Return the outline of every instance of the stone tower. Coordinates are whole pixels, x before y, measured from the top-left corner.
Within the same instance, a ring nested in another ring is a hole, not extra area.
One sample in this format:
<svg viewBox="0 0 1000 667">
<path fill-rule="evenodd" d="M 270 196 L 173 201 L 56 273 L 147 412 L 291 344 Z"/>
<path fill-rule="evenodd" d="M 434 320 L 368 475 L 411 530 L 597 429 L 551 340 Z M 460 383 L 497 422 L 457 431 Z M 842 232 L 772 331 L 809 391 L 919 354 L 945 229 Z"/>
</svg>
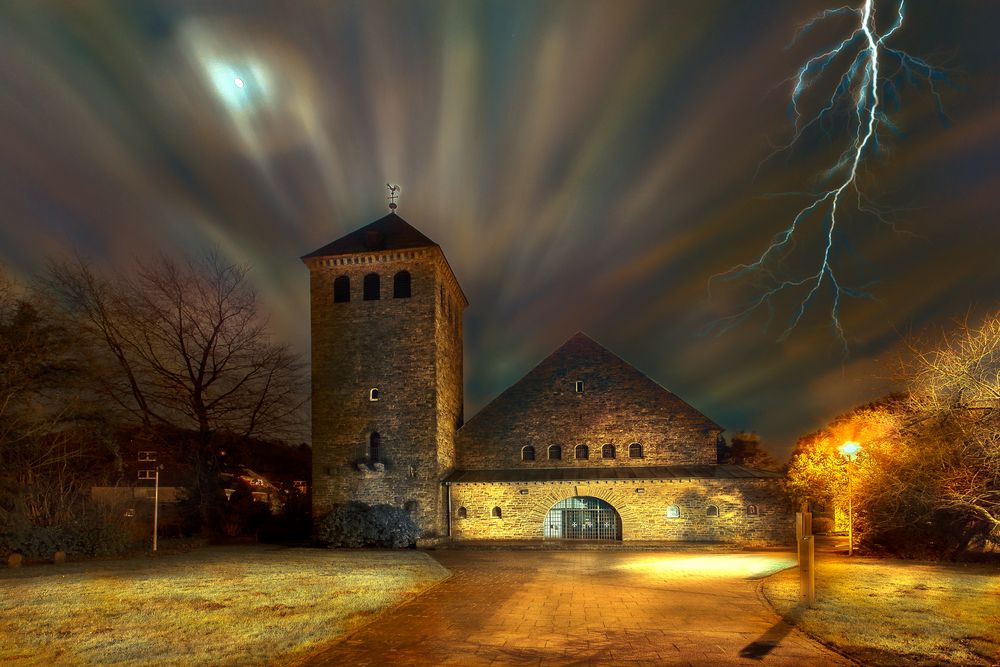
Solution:
<svg viewBox="0 0 1000 667">
<path fill-rule="evenodd" d="M 371 504 L 385 503 L 409 509 L 425 534 L 442 534 L 447 526 L 442 480 L 455 466 L 455 434 L 463 419 L 463 358 L 462 313 L 468 303 L 440 247 L 393 212 L 301 258 L 310 271 L 312 360 L 313 513 L 319 519 L 335 504 L 356 500 Z"/>
</svg>

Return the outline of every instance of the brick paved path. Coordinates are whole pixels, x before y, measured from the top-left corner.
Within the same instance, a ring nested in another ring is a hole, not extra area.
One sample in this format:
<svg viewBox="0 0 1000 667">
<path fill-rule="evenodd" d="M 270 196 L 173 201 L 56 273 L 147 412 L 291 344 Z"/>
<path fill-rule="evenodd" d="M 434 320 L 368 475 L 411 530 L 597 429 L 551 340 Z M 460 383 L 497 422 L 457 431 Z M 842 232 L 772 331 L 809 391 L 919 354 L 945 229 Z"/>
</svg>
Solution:
<svg viewBox="0 0 1000 667">
<path fill-rule="evenodd" d="M 751 576 L 772 565 L 782 554 L 726 554 L 595 551 L 438 551 L 430 553 L 453 573 L 452 577 L 418 598 L 382 616 L 354 634 L 314 655 L 306 664 L 335 665 L 429 665 L 670 664 L 716 665 L 725 664 L 818 665 L 852 664 L 783 623 L 758 599 Z"/>
</svg>

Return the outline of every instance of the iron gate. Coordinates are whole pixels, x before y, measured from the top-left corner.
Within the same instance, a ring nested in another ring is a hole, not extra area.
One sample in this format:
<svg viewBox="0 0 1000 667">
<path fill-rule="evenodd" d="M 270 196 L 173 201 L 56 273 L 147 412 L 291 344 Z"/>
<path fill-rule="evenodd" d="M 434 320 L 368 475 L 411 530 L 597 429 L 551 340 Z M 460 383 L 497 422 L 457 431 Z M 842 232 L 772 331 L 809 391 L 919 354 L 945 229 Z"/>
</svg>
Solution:
<svg viewBox="0 0 1000 667">
<path fill-rule="evenodd" d="M 600 499 L 591 497 L 572 497 L 559 502 L 549 510 L 544 525 L 544 537 L 549 538 L 591 540 L 621 540 L 621 518 L 613 507 Z"/>
</svg>

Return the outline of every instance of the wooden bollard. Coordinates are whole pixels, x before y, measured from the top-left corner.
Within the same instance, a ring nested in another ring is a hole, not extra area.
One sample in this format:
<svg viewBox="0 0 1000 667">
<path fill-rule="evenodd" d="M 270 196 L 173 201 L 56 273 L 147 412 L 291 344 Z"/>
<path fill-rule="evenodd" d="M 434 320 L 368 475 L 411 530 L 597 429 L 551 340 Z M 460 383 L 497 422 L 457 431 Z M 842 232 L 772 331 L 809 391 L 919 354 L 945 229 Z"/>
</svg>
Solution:
<svg viewBox="0 0 1000 667">
<path fill-rule="evenodd" d="M 798 544 L 798 549 L 800 568 L 800 599 L 806 606 L 810 606 L 814 604 L 816 599 L 815 586 L 815 548 L 813 536 L 809 535 L 800 540 Z"/>
</svg>

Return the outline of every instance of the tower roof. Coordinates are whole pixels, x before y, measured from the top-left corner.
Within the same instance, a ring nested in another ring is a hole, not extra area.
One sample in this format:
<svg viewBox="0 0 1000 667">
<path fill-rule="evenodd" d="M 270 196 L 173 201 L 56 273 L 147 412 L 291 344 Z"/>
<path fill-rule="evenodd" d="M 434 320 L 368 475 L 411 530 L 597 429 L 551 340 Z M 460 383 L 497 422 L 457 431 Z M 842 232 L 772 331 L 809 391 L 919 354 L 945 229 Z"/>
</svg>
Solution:
<svg viewBox="0 0 1000 667">
<path fill-rule="evenodd" d="M 340 238 L 302 257 L 302 259 L 365 252 L 376 250 L 394 250 L 424 247 L 434 247 L 438 245 L 395 213 L 393 212 Z"/>
</svg>

